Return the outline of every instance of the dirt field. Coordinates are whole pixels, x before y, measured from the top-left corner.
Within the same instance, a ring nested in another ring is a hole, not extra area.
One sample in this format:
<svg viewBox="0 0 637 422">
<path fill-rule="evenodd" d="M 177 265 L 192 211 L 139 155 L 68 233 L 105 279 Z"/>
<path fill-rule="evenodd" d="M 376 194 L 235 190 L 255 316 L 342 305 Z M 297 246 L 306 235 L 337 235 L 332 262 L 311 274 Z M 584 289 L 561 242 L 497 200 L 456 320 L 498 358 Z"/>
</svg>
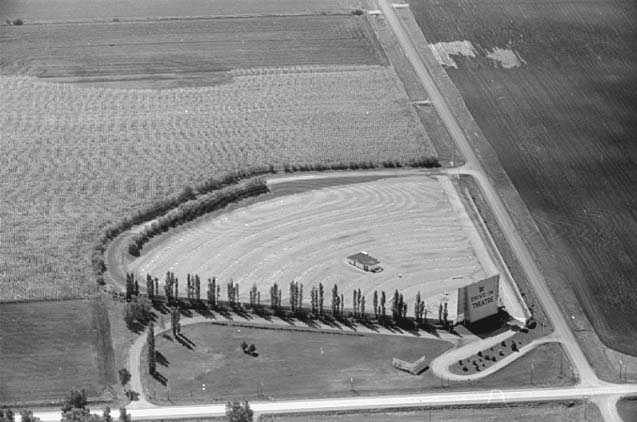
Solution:
<svg viewBox="0 0 637 422">
<path fill-rule="evenodd" d="M 71 301 L 36 302 L 25 304 L 0 304 L 0 404 L 11 405 L 15 403 L 60 402 L 73 386 L 86 389 L 91 399 L 101 396 L 106 386 L 116 382 L 108 316 L 105 303 L 77 300 Z"/>
<path fill-rule="evenodd" d="M 165 88 L 185 86 L 208 86 L 231 81 L 235 75 L 229 72 L 233 69 L 311 65 L 363 65 L 386 64 L 386 59 L 365 17 L 342 14 L 338 15 L 312 15 L 265 17 L 199 19 L 177 19 L 156 21 L 110 22 L 12 26 L 0 26 L 3 48 L 0 73 L 34 75 L 49 81 L 76 82 L 113 88 Z"/>
<path fill-rule="evenodd" d="M 392 357 L 413 361 L 425 354 L 434 357 L 452 346 L 443 341 L 414 338 L 402 338 L 398 342 L 391 336 L 360 336 L 218 326 L 207 324 L 196 324 L 182 328 L 182 333 L 191 345 L 191 350 L 168 336 L 159 335 L 156 340 L 156 349 L 164 357 L 157 360 L 159 373 L 168 380 L 171 401 L 175 404 L 239 398 L 255 399 L 259 393 L 276 399 L 299 397 L 321 397 L 351 394 L 350 376 L 354 378 L 354 386 L 358 394 L 377 394 L 404 391 L 420 391 L 424 382 L 435 385 L 437 381 L 432 377 L 426 379 L 408 374 L 391 367 Z M 146 393 L 155 398 L 153 402 L 167 402 L 168 389 L 145 372 L 143 376 Z M 259 356 L 255 357 L 244 354 L 240 347 L 243 340 L 256 346 Z M 141 368 L 147 367 L 144 353 Z M 364 356 L 359 353 L 365 349 Z"/>
<path fill-rule="evenodd" d="M 629 2 L 608 0 L 585 3 L 553 2 L 472 2 L 419 0 L 411 2 L 413 12 L 430 44 L 469 41 L 475 50 L 475 57 L 451 55 L 458 69 L 451 66 L 447 70 L 525 202 L 558 261 L 564 282 L 572 286 L 597 332 L 606 344 L 628 353 L 637 350 L 634 333 L 637 328 L 637 319 L 634 309 L 637 274 L 637 239 L 635 159 L 637 152 L 635 145 L 637 98 L 634 93 L 637 57 L 634 47 L 634 9 Z M 503 62 L 507 54 L 515 54 L 520 66 L 507 68 Z"/>
<path fill-rule="evenodd" d="M 416 292 L 420 290 L 424 298 L 445 293 L 496 272 L 475 229 L 459 201 L 457 194 L 446 177 L 411 176 L 349 185 L 288 196 L 252 205 L 212 219 L 205 219 L 174 235 L 168 235 L 156 243 L 131 265 L 130 270 L 144 276 L 147 272 L 161 276 L 170 270 L 183 280 L 187 273 L 199 273 L 204 279 L 215 276 L 224 283 L 231 279 L 240 284 L 241 299 L 248 302 L 248 289 L 256 282 L 265 303 L 270 286 L 276 282 L 284 288 L 283 296 L 287 297 L 287 283 L 293 279 L 303 284 L 307 303 L 310 289 L 322 281 L 328 292 L 335 282 L 345 295 L 345 306 L 350 308 L 353 288 L 360 288 L 366 297 L 371 312 L 373 289 L 384 290 L 390 295 L 396 288 L 404 294 L 411 311 Z M 346 257 L 364 250 L 381 261 L 384 271 L 373 274 L 357 269 L 347 263 Z M 430 303 L 430 312 L 436 310 L 437 303 Z"/>
</svg>

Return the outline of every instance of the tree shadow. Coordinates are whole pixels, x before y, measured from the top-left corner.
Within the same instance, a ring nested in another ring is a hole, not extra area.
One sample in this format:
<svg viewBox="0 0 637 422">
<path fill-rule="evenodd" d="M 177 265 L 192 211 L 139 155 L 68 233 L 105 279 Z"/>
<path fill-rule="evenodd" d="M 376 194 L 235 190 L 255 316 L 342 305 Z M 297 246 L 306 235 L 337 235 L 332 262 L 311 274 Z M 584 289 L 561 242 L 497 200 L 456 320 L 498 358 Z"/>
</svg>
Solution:
<svg viewBox="0 0 637 422">
<path fill-rule="evenodd" d="M 166 305 L 164 302 L 155 300 L 155 301 L 152 302 L 153 306 L 154 309 L 163 314 L 167 314 L 171 311 L 170 310 Z"/>
<path fill-rule="evenodd" d="M 157 363 L 163 366 L 167 367 L 169 366 L 169 362 L 165 356 L 159 351 L 155 350 L 155 359 Z"/>
<path fill-rule="evenodd" d="M 512 326 L 507 323 L 513 319 L 504 310 L 500 310 L 498 313 L 480 320 L 474 323 L 469 323 L 465 324 L 466 328 L 474 334 L 482 339 L 494 336 L 513 328 Z"/>
<path fill-rule="evenodd" d="M 373 321 L 365 319 L 360 319 L 359 322 L 362 326 L 374 332 L 377 332 L 378 334 L 379 330 L 378 325 L 373 322 Z"/>
<path fill-rule="evenodd" d="M 216 318 L 213 312 L 208 308 L 204 306 L 194 309 L 197 313 L 205 318 L 210 319 L 216 319 Z"/>
<path fill-rule="evenodd" d="M 219 307 L 214 309 L 216 312 L 224 318 L 230 321 L 232 321 L 233 320 L 232 315 L 233 314 L 224 307 Z"/>
<path fill-rule="evenodd" d="M 349 318 L 342 317 L 338 317 L 337 320 L 340 323 L 351 330 L 356 332 L 357 331 L 356 326 Z"/>
<path fill-rule="evenodd" d="M 255 309 L 255 314 L 261 318 L 269 322 L 272 322 L 272 316 L 270 312 L 259 307 L 258 307 L 256 308 Z"/>
<path fill-rule="evenodd" d="M 297 315 L 297 319 L 301 322 L 307 325 L 308 327 L 313 328 L 319 328 L 319 326 L 314 319 L 309 317 L 307 314 L 303 313 L 298 313 Z"/>
<path fill-rule="evenodd" d="M 295 326 L 295 319 L 289 315 L 283 312 L 280 312 L 275 314 L 278 318 L 289 325 L 294 326 Z"/>
<path fill-rule="evenodd" d="M 249 320 L 253 319 L 252 315 L 246 310 L 244 308 L 240 307 L 235 307 L 234 309 L 233 307 L 233 312 L 238 316 L 245 319 L 245 320 Z"/>
<path fill-rule="evenodd" d="M 192 350 L 196 347 L 196 344 L 183 334 L 179 333 L 176 337 L 177 340 L 180 344 L 189 349 Z"/>
<path fill-rule="evenodd" d="M 181 304 L 179 304 L 178 308 L 181 315 L 186 316 L 184 317 L 190 318 L 193 316 L 193 312 L 189 309 Z"/>
<path fill-rule="evenodd" d="M 154 371 L 151 375 L 155 380 L 164 386 L 168 385 L 167 384 L 167 378 L 157 371 Z"/>
<path fill-rule="evenodd" d="M 318 318 L 319 321 L 324 324 L 330 327 L 342 330 L 343 329 L 341 325 L 331 316 L 327 315 L 320 315 Z"/>
</svg>

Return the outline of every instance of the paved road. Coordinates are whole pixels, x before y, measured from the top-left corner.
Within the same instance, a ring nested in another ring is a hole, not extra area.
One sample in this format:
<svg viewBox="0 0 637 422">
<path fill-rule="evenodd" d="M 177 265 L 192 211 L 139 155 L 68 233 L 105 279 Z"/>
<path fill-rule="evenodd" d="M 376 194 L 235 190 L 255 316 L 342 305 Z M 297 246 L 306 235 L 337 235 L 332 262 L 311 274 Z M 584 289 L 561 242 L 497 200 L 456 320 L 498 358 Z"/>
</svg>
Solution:
<svg viewBox="0 0 637 422">
<path fill-rule="evenodd" d="M 597 398 L 603 395 L 611 399 L 628 394 L 637 394 L 637 385 L 612 385 L 601 391 L 599 387 L 580 387 L 558 388 L 475 391 L 407 395 L 395 396 L 383 396 L 309 400 L 280 401 L 270 402 L 251 402 L 252 409 L 258 413 L 281 413 L 344 410 L 363 409 L 420 408 L 427 406 L 460 405 L 488 403 L 502 404 L 520 402 L 532 402 L 552 400 L 581 400 L 592 397 Z M 206 405 L 157 407 L 145 409 L 129 409 L 133 420 L 182 418 L 224 415 L 225 409 L 223 404 Z M 60 412 L 42 412 L 34 414 L 44 422 L 60 420 Z"/>
</svg>

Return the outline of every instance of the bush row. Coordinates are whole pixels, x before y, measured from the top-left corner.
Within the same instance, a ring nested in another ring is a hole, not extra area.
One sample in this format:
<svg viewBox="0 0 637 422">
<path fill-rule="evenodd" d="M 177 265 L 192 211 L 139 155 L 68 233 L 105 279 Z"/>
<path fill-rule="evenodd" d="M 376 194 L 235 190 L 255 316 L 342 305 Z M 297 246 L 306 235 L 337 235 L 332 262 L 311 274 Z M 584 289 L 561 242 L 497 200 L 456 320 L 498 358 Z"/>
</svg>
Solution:
<svg viewBox="0 0 637 422">
<path fill-rule="evenodd" d="M 377 168 L 399 168 L 403 167 L 424 168 L 435 168 L 440 167 L 439 160 L 435 157 L 425 157 L 418 159 L 413 159 L 408 161 L 388 160 L 377 163 L 369 161 L 342 163 L 324 164 L 311 164 L 293 165 L 285 164 L 283 167 L 284 172 L 289 173 L 297 172 L 314 171 L 341 170 L 376 169 Z"/>
<path fill-rule="evenodd" d="M 156 201 L 147 207 L 118 222 L 105 227 L 99 235 L 93 247 L 91 257 L 93 273 L 98 284 L 104 285 L 103 275 L 106 269 L 104 258 L 104 253 L 108 244 L 120 234 L 128 230 L 134 226 L 154 219 L 164 215 L 169 211 L 184 203 L 192 200 L 197 197 L 228 186 L 234 185 L 245 179 L 252 177 L 269 173 L 275 173 L 274 167 L 271 165 L 267 167 L 257 167 L 230 173 L 220 177 L 211 178 L 193 187 L 188 186 L 182 189 L 179 193 Z"/>
<path fill-rule="evenodd" d="M 230 186 L 182 204 L 161 217 L 145 228 L 137 235 L 133 238 L 129 244 L 128 250 L 131 255 L 138 256 L 141 249 L 151 238 L 168 230 L 193 220 L 200 216 L 223 208 L 227 205 L 242 199 L 268 192 L 268 188 L 264 179 L 254 179 L 237 186 Z"/>
<path fill-rule="evenodd" d="M 179 193 L 157 201 L 143 209 L 117 223 L 108 226 L 103 229 L 93 247 L 91 258 L 93 272 L 98 284 L 104 285 L 103 275 L 106 270 L 104 259 L 104 253 L 109 242 L 132 227 L 165 215 L 171 210 L 198 197 L 223 188 L 234 185 L 245 179 L 270 173 L 274 175 L 277 171 L 273 165 L 256 167 L 229 173 L 220 177 L 211 178 L 193 187 L 188 186 L 182 189 Z M 368 162 L 358 162 L 326 164 L 283 165 L 283 172 L 290 173 L 300 171 L 352 170 L 363 169 L 413 167 L 435 168 L 440 167 L 437 157 L 424 157 L 403 162 L 387 160 L 380 163 Z M 136 241 L 138 254 L 140 248 L 147 239 L 140 243 Z M 131 252 L 135 252 L 134 246 Z M 202 204 L 202 209 L 206 209 Z"/>
</svg>

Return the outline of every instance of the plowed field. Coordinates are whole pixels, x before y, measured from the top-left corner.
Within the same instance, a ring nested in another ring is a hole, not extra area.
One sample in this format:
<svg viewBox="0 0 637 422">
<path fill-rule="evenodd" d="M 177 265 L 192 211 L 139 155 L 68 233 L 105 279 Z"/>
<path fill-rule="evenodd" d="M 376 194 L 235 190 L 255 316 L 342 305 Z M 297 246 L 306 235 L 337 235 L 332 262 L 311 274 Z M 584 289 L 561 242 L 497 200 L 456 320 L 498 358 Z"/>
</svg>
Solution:
<svg viewBox="0 0 637 422">
<path fill-rule="evenodd" d="M 0 74 L 28 74 L 51 81 L 83 83 L 113 88 L 166 88 L 186 86 L 208 86 L 233 80 L 231 70 L 261 67 L 280 67 L 306 65 L 363 65 L 386 64 L 386 60 L 365 17 L 343 14 L 339 15 L 291 15 L 285 16 L 201 19 L 181 19 L 122 22 L 66 23 L 14 26 L 0 26 L 0 39 L 2 43 L 2 56 L 0 60 Z"/>
<path fill-rule="evenodd" d="M 604 343 L 627 353 L 637 351 L 637 313 L 634 308 L 637 298 L 637 146 L 634 141 L 637 130 L 637 64 L 635 6 L 633 2 L 610 0 L 582 1 L 459 1 L 415 0 L 409 3 L 428 42 L 453 59 L 457 68 L 447 61 L 447 72 L 460 91 L 468 107 L 491 144 L 548 242 L 559 266 L 563 281 L 572 287 Z"/>
</svg>

